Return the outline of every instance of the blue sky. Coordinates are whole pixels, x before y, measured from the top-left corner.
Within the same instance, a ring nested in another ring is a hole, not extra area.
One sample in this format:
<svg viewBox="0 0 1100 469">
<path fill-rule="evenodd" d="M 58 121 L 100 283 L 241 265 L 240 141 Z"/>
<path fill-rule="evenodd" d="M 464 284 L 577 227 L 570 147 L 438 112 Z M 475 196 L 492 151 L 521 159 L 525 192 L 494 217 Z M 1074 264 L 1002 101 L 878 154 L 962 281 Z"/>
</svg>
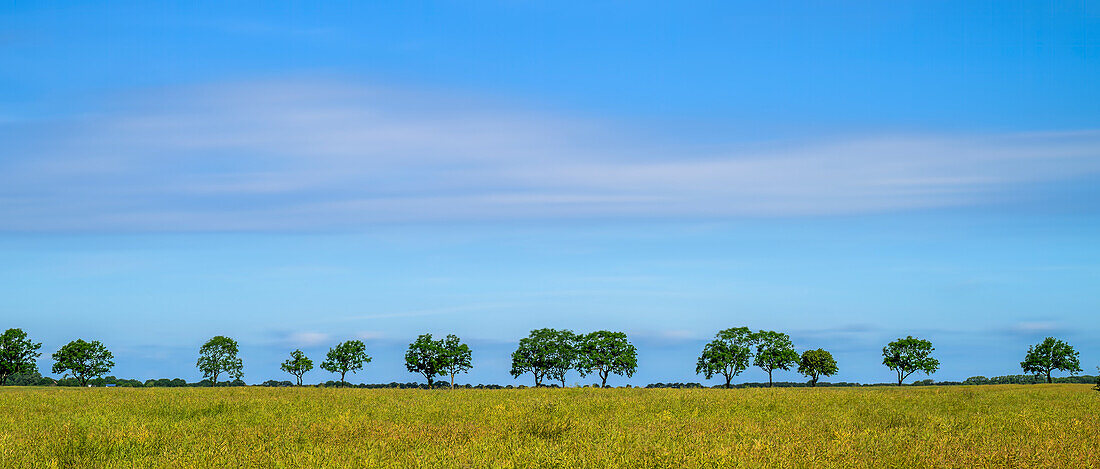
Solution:
<svg viewBox="0 0 1100 469">
<path fill-rule="evenodd" d="M 789 332 L 800 350 L 822 347 L 834 351 L 842 369 L 836 380 L 888 383 L 893 375 L 879 363 L 882 344 L 909 333 L 933 340 L 943 364 L 937 380 L 1016 373 L 1026 346 L 1052 334 L 1078 347 L 1086 371 L 1100 364 L 1100 242 L 1100 10 L 1083 2 L 873 2 L 750 4 L 508 2 L 339 5 L 225 3 L 76 5 L 23 2 L 0 7 L 0 313 L 1 327 L 23 327 L 50 353 L 74 338 L 100 339 L 115 352 L 118 376 L 200 378 L 193 366 L 198 346 L 213 334 L 238 338 L 249 383 L 284 378 L 277 365 L 297 346 L 317 360 L 335 341 L 362 338 L 375 359 L 355 381 L 415 381 L 401 366 L 402 349 L 419 333 L 457 333 L 474 347 L 475 369 L 461 381 L 530 384 L 507 376 L 509 353 L 527 330 L 542 327 L 625 330 L 640 350 L 639 373 L 614 384 L 702 380 L 693 370 L 701 345 L 719 329 L 740 326 Z M 762 381 L 767 374 L 751 369 L 738 381 Z M 317 370 L 307 380 L 331 379 Z"/>
</svg>

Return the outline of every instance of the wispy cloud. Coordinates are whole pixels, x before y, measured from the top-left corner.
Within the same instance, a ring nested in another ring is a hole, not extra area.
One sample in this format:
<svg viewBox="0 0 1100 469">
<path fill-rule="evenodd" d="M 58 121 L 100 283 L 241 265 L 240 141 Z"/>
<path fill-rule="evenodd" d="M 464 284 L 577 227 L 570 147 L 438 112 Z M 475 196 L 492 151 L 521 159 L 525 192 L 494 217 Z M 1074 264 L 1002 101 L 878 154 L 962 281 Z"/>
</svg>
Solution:
<svg viewBox="0 0 1100 469">
<path fill-rule="evenodd" d="M 354 334 L 355 338 L 357 339 L 369 341 L 376 340 L 381 340 L 387 338 L 387 335 L 380 332 L 374 331 L 360 331 Z"/>
<path fill-rule="evenodd" d="M 291 343 L 297 346 L 310 347 L 324 343 L 330 339 L 328 334 L 317 332 L 303 331 L 291 334 L 289 338 Z"/>
<path fill-rule="evenodd" d="M 332 337 L 330 334 L 322 332 L 306 330 L 274 330 L 269 332 L 270 336 L 270 340 L 265 340 L 261 342 L 266 345 L 281 347 L 308 348 L 315 347 L 331 341 Z"/>
<path fill-rule="evenodd" d="M 630 338 L 639 343 L 654 347 L 675 347 L 704 341 L 704 338 L 709 338 L 709 336 L 700 335 L 692 331 L 682 329 L 652 330 L 643 329 L 631 331 Z"/>
<path fill-rule="evenodd" d="M 1030 337 L 1036 337 L 1046 335 L 1064 335 L 1073 332 L 1060 322 L 1045 320 L 1040 320 L 1036 321 L 1021 321 L 1013 324 L 1001 330 L 1008 335 Z"/>
<path fill-rule="evenodd" d="M 475 304 L 450 307 L 432 308 L 415 310 L 392 312 L 384 312 L 372 313 L 341 317 L 325 322 L 337 322 L 356 321 L 370 319 L 384 319 L 447 315 L 500 309 L 512 306 L 507 304 Z"/>
<path fill-rule="evenodd" d="M 164 89 L 128 99 L 109 109 L 65 121 L 0 124 L 7 145 L 0 149 L 0 230 L 306 230 L 355 228 L 377 223 L 420 221 L 583 218 L 788 216 L 850 214 L 973 205 L 999 201 L 1021 185 L 1100 175 L 1100 131 L 1028 133 L 1000 135 L 890 135 L 816 142 L 701 149 L 687 141 L 680 147 L 652 143 L 639 132 L 624 131 L 627 125 L 510 109 L 488 102 L 332 81 L 241 83 Z"/>
</svg>

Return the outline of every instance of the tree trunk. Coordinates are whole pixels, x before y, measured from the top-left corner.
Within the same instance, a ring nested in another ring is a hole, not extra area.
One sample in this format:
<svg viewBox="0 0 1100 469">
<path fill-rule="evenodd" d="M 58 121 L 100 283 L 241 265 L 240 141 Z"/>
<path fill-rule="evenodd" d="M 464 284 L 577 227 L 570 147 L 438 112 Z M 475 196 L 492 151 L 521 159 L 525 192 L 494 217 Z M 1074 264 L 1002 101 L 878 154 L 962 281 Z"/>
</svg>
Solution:
<svg viewBox="0 0 1100 469">
<path fill-rule="evenodd" d="M 769 388 L 772 387 L 773 383 L 772 378 L 772 370 L 769 369 L 768 371 L 769 377 Z"/>
<path fill-rule="evenodd" d="M 601 373 L 601 377 L 602 381 L 601 384 L 601 388 L 606 387 L 606 382 L 608 374 L 609 373 Z"/>
<path fill-rule="evenodd" d="M 726 379 L 725 386 L 726 389 L 729 389 L 730 387 L 731 376 L 729 375 L 725 375 Z"/>
<path fill-rule="evenodd" d="M 1047 370 L 1046 373 L 1047 382 L 1048 384 L 1052 383 L 1052 379 L 1050 370 Z"/>
<path fill-rule="evenodd" d="M 341 384 L 344 386 L 346 386 L 345 376 L 346 372 L 342 372 L 341 375 Z"/>
<path fill-rule="evenodd" d="M 819 377 L 813 376 L 811 380 L 811 387 L 816 387 L 817 382 Z"/>
<path fill-rule="evenodd" d="M 453 371 L 450 375 L 450 385 L 451 389 L 454 389 L 454 375 Z"/>
</svg>

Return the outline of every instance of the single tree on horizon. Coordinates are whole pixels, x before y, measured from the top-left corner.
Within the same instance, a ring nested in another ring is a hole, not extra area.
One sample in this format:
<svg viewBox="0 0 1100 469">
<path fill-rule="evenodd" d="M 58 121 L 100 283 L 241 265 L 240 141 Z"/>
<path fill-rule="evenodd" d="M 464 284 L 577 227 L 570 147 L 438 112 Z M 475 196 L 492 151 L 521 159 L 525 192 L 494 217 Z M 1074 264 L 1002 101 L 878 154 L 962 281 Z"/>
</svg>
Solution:
<svg viewBox="0 0 1100 469">
<path fill-rule="evenodd" d="M 303 377 L 305 373 L 313 369 L 314 365 L 313 361 L 306 356 L 299 348 L 290 353 L 290 358 L 281 364 L 280 368 L 284 371 L 295 376 L 297 385 L 302 387 L 303 381 Z"/>
<path fill-rule="evenodd" d="M 1055 370 L 1065 371 L 1072 374 L 1083 371 L 1080 366 L 1079 353 L 1069 344 L 1061 340 L 1051 337 L 1047 337 L 1040 343 L 1029 347 L 1024 360 L 1020 364 L 1025 373 L 1032 373 L 1040 376 L 1045 375 L 1047 383 L 1052 383 L 1051 372 Z"/>
<path fill-rule="evenodd" d="M 920 371 L 930 375 L 938 369 L 940 362 L 930 356 L 934 349 L 930 341 L 908 336 L 904 339 L 900 338 L 888 344 L 882 349 L 883 364 L 897 373 L 899 387 L 903 384 L 903 380 L 915 372 Z"/>
<path fill-rule="evenodd" d="M 760 331 L 753 334 L 752 339 L 756 346 L 754 365 L 767 372 L 769 379 L 768 386 L 772 388 L 773 382 L 772 376 L 774 370 L 788 370 L 793 366 L 798 364 L 799 356 L 795 350 L 792 342 L 787 334 L 771 331 Z"/>
<path fill-rule="evenodd" d="M 799 373 L 811 378 L 811 387 L 816 387 L 818 381 L 821 376 L 831 376 L 838 372 L 838 368 L 837 363 L 830 352 L 822 349 L 808 350 L 801 355 L 798 370 Z"/>
<path fill-rule="evenodd" d="M 465 344 L 454 334 L 448 334 L 444 340 L 442 346 L 446 359 L 443 368 L 450 377 L 450 385 L 453 390 L 454 387 L 454 378 L 457 373 L 464 373 L 472 368 L 472 352 L 469 347 Z"/>
<path fill-rule="evenodd" d="M 707 379 L 711 379 L 714 374 L 721 374 L 725 379 L 725 388 L 730 388 L 731 379 L 739 374 L 749 367 L 754 343 L 752 331 L 746 327 L 740 327 L 723 330 L 717 333 L 714 340 L 706 344 L 697 362 L 696 374 L 702 373 Z"/>
<path fill-rule="evenodd" d="M 326 356 L 326 360 L 320 365 L 320 368 L 333 373 L 340 373 L 340 384 L 347 385 L 345 378 L 348 372 L 354 373 L 359 370 L 363 369 L 365 363 L 371 363 L 371 357 L 366 354 L 364 342 L 357 340 L 350 340 L 341 343 L 330 349 Z"/>
<path fill-rule="evenodd" d="M 23 330 L 18 328 L 10 328 L 0 335 L 0 386 L 5 385 L 9 377 L 19 374 L 38 373 L 36 359 L 42 354 L 38 352 L 42 344 L 31 341 Z"/>
<path fill-rule="evenodd" d="M 433 340 L 431 334 L 421 334 L 414 342 L 409 344 L 408 349 L 405 355 L 406 368 L 409 372 L 418 373 L 424 376 L 429 387 L 433 385 L 433 377 L 443 374 L 448 358 L 444 349 L 443 340 Z"/>
<path fill-rule="evenodd" d="M 578 338 L 577 334 L 570 330 L 562 329 L 552 336 L 552 342 L 554 353 L 550 362 L 549 377 L 558 380 L 563 388 L 566 386 L 566 376 L 569 371 L 576 368 L 578 356 L 577 346 Z"/>
<path fill-rule="evenodd" d="M 235 380 L 243 379 L 243 361 L 237 356 L 239 349 L 237 342 L 229 337 L 219 335 L 211 338 L 200 348 L 199 355 L 196 365 L 206 378 L 211 379 L 211 386 L 217 386 L 219 377 L 223 372 Z"/>
<path fill-rule="evenodd" d="M 82 387 L 87 385 L 88 380 L 101 376 L 109 371 L 114 365 L 112 353 L 99 341 L 86 342 L 80 338 L 67 344 L 51 356 L 56 362 L 52 368 L 53 373 L 61 374 L 67 371 L 72 372 L 73 376 L 79 381 Z"/>
<path fill-rule="evenodd" d="M 637 367 L 637 349 L 629 342 L 625 333 L 600 330 L 579 337 L 578 358 L 578 370 L 582 377 L 591 373 L 597 374 L 601 380 L 601 387 L 605 387 L 607 379 L 610 374 L 624 375 L 631 378 Z"/>
</svg>

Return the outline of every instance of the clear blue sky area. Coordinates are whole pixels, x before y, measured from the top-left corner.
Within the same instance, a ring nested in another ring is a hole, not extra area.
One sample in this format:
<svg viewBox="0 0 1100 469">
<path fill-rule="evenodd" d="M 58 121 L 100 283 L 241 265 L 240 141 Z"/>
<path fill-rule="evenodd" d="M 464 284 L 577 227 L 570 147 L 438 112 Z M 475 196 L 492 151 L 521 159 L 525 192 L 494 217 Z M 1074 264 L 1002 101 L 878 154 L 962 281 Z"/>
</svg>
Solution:
<svg viewBox="0 0 1100 469">
<path fill-rule="evenodd" d="M 625 330 L 640 351 L 638 374 L 611 384 L 700 380 L 693 367 L 702 345 L 720 329 L 742 326 L 788 332 L 799 350 L 822 347 L 834 352 L 842 370 L 832 380 L 889 383 L 894 374 L 881 365 L 880 349 L 887 341 L 910 334 L 932 340 L 942 364 L 935 380 L 1015 374 L 1028 345 L 1052 335 L 1076 345 L 1087 373 L 1100 364 L 1100 9 L 1086 2 L 838 2 L 734 3 L 568 2 L 316 3 L 226 2 L 72 4 L 31 1 L 0 6 L 0 329 L 19 327 L 44 344 L 40 368 L 49 371 L 48 355 L 73 338 L 101 340 L 115 353 L 118 377 L 201 379 L 193 365 L 201 342 L 220 333 L 240 340 L 247 382 L 289 378 L 277 366 L 296 347 L 319 362 L 327 348 L 344 339 L 363 339 L 375 360 L 351 381 L 383 382 L 420 380 L 403 369 L 403 348 L 420 333 L 459 334 L 474 350 L 474 369 L 459 382 L 531 384 L 508 376 L 510 353 L 528 330 L 544 327 Z M 736 381 L 766 381 L 755 368 Z M 794 372 L 777 372 L 776 380 L 803 380 Z M 333 378 L 313 371 L 309 383 Z"/>
</svg>

